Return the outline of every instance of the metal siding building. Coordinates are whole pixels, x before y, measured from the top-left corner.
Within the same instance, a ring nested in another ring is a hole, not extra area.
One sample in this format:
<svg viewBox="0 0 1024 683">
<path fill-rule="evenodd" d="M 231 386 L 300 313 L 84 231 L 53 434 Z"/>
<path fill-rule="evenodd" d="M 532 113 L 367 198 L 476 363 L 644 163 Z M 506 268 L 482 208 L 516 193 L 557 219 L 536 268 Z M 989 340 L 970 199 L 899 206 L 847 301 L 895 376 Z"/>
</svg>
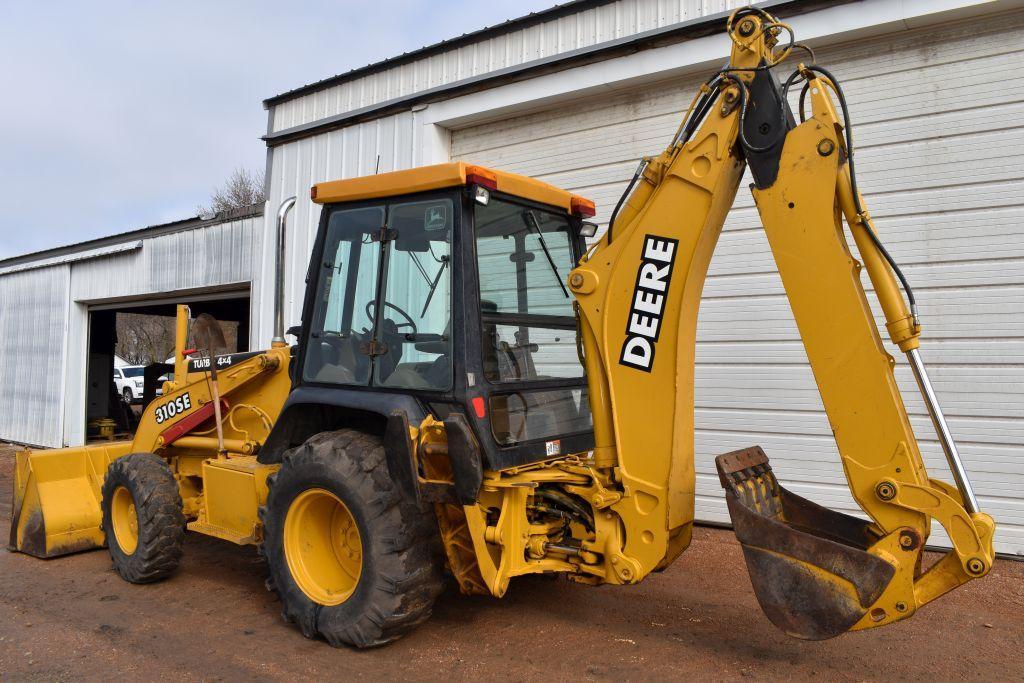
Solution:
<svg viewBox="0 0 1024 683">
<path fill-rule="evenodd" d="M 886 242 L 918 290 L 925 327 L 924 355 L 984 508 L 1000 522 L 995 543 L 1000 552 L 1024 554 L 1024 288 L 1024 194 L 1024 76 L 1024 20 L 1017 0 L 863 0 L 842 2 L 770 2 L 845 85 L 856 129 L 862 184 Z M 287 249 L 287 324 L 299 321 L 307 260 L 320 211 L 304 197 L 314 182 L 460 159 L 529 174 L 595 199 L 604 221 L 641 155 L 659 153 L 676 126 L 696 87 L 729 54 L 721 14 L 746 2 L 675 0 L 582 0 L 298 89 L 267 101 L 269 206 L 274 209 L 289 195 L 300 196 Z M 756 443 L 763 444 L 784 483 L 800 494 L 839 509 L 854 510 L 826 417 L 750 195 L 741 189 L 713 261 L 700 313 L 696 372 L 698 520 L 721 522 L 729 520 L 712 464 L 713 455 Z M 949 480 L 949 473 L 908 369 L 899 357 L 897 374 L 928 465 L 934 475 Z M 271 337 L 268 303 L 253 336 L 264 345 Z M 261 270 L 273 272 L 274 250 L 265 242 Z M 261 299 L 270 302 L 272 283 L 264 277 Z M 937 526 L 934 543 L 946 542 Z"/>
<path fill-rule="evenodd" d="M 0 439 L 48 447 L 84 444 L 90 311 L 174 300 L 179 298 L 249 296 L 254 325 L 262 308 L 254 294 L 259 279 L 258 264 L 263 229 L 262 206 L 208 221 L 187 220 L 0 261 L 0 331 L 6 341 L 0 350 Z"/>
</svg>

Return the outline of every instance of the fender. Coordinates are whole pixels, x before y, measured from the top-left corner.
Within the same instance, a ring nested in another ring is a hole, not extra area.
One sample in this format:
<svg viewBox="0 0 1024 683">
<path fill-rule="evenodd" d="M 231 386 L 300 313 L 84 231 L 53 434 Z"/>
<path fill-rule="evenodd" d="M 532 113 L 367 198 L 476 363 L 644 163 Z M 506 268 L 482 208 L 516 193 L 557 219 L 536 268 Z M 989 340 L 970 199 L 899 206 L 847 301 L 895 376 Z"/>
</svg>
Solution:
<svg viewBox="0 0 1024 683">
<path fill-rule="evenodd" d="M 423 481 L 419 471 L 419 463 L 416 452 L 417 445 L 411 435 L 409 416 L 403 410 L 393 410 L 388 417 L 384 437 L 387 461 L 390 474 L 406 496 L 417 501 L 452 503 L 471 505 L 476 503 L 483 478 L 483 470 L 480 447 L 465 417 L 459 413 L 452 413 L 443 420 L 445 434 L 447 438 L 447 451 L 452 473 L 452 483 Z"/>
<path fill-rule="evenodd" d="M 257 459 L 260 464 L 276 464 L 281 462 L 284 451 L 301 444 L 317 433 L 347 426 L 356 427 L 384 437 L 388 416 L 396 409 L 404 412 L 412 424 L 419 424 L 427 415 L 426 409 L 418 400 L 407 394 L 352 390 L 336 387 L 330 388 L 302 386 L 294 388 L 289 395 L 273 428 L 258 454 Z"/>
</svg>

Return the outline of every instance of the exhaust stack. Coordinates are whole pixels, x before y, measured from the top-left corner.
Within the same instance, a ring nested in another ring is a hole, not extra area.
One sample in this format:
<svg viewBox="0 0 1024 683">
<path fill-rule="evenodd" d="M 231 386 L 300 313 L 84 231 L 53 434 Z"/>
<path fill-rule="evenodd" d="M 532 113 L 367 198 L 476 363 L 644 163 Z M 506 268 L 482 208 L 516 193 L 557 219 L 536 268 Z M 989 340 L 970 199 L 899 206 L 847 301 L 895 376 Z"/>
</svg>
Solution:
<svg viewBox="0 0 1024 683">
<path fill-rule="evenodd" d="M 272 347 L 286 346 L 284 320 L 284 288 L 287 215 L 296 203 L 296 197 L 292 196 L 284 200 L 280 206 L 277 214 L 276 243 L 275 289 L 274 304 L 274 335 L 271 341 Z"/>
</svg>

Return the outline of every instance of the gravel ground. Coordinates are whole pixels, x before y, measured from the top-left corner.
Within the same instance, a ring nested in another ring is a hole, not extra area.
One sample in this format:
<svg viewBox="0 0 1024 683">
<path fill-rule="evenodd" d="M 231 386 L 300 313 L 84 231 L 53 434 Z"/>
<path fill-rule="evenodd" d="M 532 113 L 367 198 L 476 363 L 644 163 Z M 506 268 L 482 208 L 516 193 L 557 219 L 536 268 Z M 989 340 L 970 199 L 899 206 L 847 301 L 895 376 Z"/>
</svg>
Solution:
<svg viewBox="0 0 1024 683">
<path fill-rule="evenodd" d="M 182 569 L 169 580 L 150 586 L 129 585 L 112 571 L 108 554 L 101 550 L 45 561 L 0 549 L 0 679 L 187 679 L 218 680 L 303 678 L 457 680 L 534 680 L 539 678 L 605 680 L 734 679 L 859 681 L 868 680 L 1024 680 L 1024 562 L 998 561 L 988 578 L 970 584 L 928 607 L 906 623 L 817 643 L 792 640 L 773 628 L 759 610 L 750 587 L 739 546 L 729 531 L 699 528 L 690 549 L 672 567 L 637 586 L 592 588 L 540 577 L 517 578 L 505 599 L 464 598 L 451 588 L 439 600 L 432 620 L 413 634 L 387 647 L 369 651 L 339 650 L 306 638 L 280 618 L 280 605 L 264 588 L 264 568 L 253 550 L 189 533 Z M 0 446 L 0 529 L 9 525 L 13 448 Z"/>
</svg>

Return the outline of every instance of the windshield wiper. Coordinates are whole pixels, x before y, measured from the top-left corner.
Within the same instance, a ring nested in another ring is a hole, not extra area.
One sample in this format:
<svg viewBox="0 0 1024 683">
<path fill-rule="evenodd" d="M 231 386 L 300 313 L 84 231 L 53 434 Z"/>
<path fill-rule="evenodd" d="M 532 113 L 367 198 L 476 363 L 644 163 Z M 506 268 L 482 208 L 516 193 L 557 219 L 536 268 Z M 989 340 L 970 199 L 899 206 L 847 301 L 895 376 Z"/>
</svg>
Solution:
<svg viewBox="0 0 1024 683">
<path fill-rule="evenodd" d="M 428 285 L 431 283 L 430 279 L 425 269 L 414 252 L 410 251 L 406 253 L 408 253 L 411 259 L 421 274 L 425 281 Z"/>
<path fill-rule="evenodd" d="M 525 210 L 521 215 L 523 220 L 527 227 L 533 229 L 539 238 L 539 242 L 554 275 L 566 299 L 570 298 L 568 291 L 562 279 L 545 241 L 537 219 L 531 210 Z"/>
<path fill-rule="evenodd" d="M 423 318 L 430 303 L 434 295 L 440 281 L 442 275 L 449 262 L 449 257 L 446 255 L 442 255 L 440 259 L 442 264 L 438 270 L 437 274 L 430 286 L 429 292 L 422 311 L 420 315 L 421 320 Z"/>
<path fill-rule="evenodd" d="M 436 275 L 432 281 L 421 263 L 415 253 L 410 251 L 409 254 L 425 281 L 429 287 L 429 292 L 422 311 L 419 317 L 423 318 L 436 290 L 442 275 L 449 262 L 449 257 L 446 255 L 442 255 L 439 260 L 435 255 L 434 258 L 442 264 L 438 270 Z"/>
</svg>

